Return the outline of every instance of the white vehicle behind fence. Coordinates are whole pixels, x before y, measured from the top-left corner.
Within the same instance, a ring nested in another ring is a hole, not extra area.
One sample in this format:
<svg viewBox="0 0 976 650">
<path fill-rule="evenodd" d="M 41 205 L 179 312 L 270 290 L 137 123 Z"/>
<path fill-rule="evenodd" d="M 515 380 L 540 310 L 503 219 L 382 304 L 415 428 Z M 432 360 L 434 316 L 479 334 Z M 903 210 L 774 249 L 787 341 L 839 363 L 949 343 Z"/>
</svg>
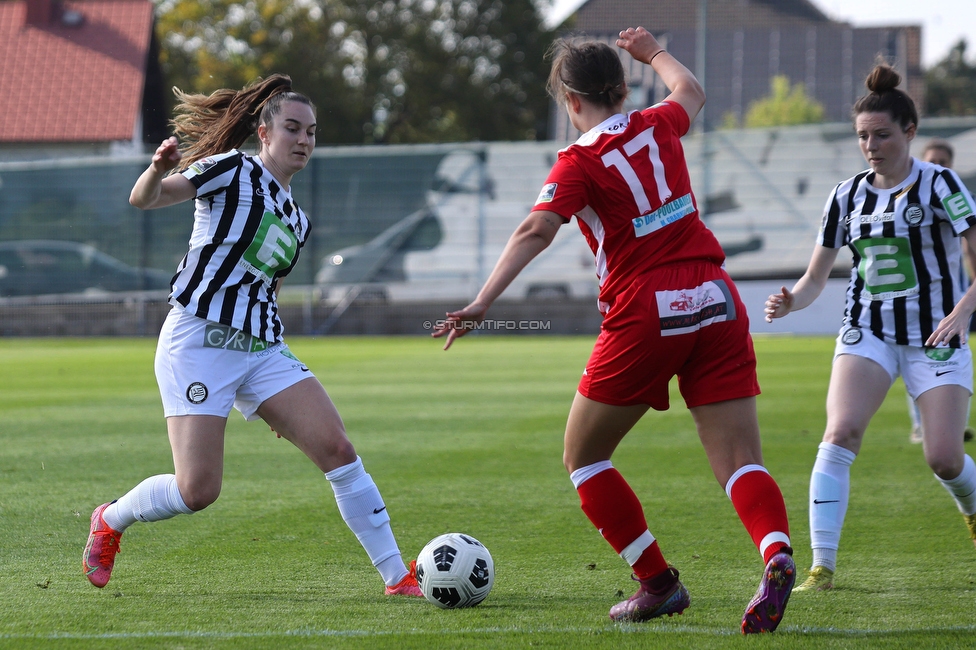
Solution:
<svg viewBox="0 0 976 650">
<path fill-rule="evenodd" d="M 523 142 L 463 145 L 440 161 L 435 187 L 428 192 L 428 205 L 361 245 L 335 251 L 323 258 L 316 280 L 326 301 L 334 305 L 369 299 L 395 302 L 443 300 L 460 304 L 473 298 L 493 267 L 511 233 L 530 211 L 563 142 Z M 682 139 L 697 202 L 706 224 L 715 234 L 726 253 L 726 268 L 737 281 L 800 277 L 814 248 L 826 198 L 835 184 L 866 167 L 849 123 L 711 132 L 707 137 L 693 133 Z M 532 261 L 504 294 L 503 299 L 595 297 L 598 292 L 593 256 L 574 222 L 560 229 L 552 245 Z M 934 134 L 955 133 L 952 140 L 957 152 L 957 170 L 970 187 L 976 184 L 976 131 L 970 118 L 932 119 L 925 122 L 938 130 L 918 139 L 917 150 Z M 836 262 L 834 276 L 847 277 L 851 262 L 850 252 L 843 249 Z"/>
<path fill-rule="evenodd" d="M 531 210 L 557 152 L 556 144 L 544 149 L 536 143 L 493 144 L 485 156 L 469 149 L 448 155 L 439 166 L 437 187 L 428 192 L 428 205 L 400 220 L 366 243 L 333 251 L 325 256 L 315 279 L 327 304 L 366 300 L 395 302 L 452 301 L 461 303 L 473 299 L 495 264 L 512 232 Z M 593 255 L 575 224 L 569 224 L 560 230 L 550 247 L 533 260 L 503 294 L 501 299 L 597 298 L 598 288 Z"/>
</svg>

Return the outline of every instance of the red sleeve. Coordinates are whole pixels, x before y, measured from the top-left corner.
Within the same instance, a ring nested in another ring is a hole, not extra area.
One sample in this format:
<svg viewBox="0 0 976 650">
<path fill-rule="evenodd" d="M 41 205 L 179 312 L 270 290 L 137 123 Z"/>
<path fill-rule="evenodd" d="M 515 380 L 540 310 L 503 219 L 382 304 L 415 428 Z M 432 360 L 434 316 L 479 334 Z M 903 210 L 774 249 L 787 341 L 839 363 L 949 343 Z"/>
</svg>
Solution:
<svg viewBox="0 0 976 650">
<path fill-rule="evenodd" d="M 558 214 L 568 222 L 573 216 L 588 204 L 586 179 L 582 171 L 573 161 L 565 150 L 560 152 L 557 160 L 550 172 L 532 210 L 533 211 L 545 210 Z"/>
<path fill-rule="evenodd" d="M 691 125 L 689 117 L 684 108 L 678 103 L 665 101 L 643 110 L 641 113 L 646 116 L 653 114 L 655 117 L 654 121 L 659 124 L 664 123 L 668 125 L 675 133 L 679 137 L 686 135 Z"/>
</svg>

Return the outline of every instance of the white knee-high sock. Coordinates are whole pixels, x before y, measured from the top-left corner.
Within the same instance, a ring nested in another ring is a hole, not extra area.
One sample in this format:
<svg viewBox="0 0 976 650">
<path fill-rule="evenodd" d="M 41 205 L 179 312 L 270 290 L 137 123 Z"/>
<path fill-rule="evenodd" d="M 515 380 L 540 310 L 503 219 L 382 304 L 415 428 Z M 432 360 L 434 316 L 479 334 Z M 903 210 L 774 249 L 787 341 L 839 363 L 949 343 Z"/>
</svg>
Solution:
<svg viewBox="0 0 976 650">
<path fill-rule="evenodd" d="M 387 586 L 394 586 L 408 574 L 390 525 L 390 518 L 378 489 L 369 474 L 365 472 L 361 459 L 357 457 L 356 461 L 326 473 L 325 476 L 332 486 L 340 513 L 367 553 L 371 561 L 380 573 Z"/>
<path fill-rule="evenodd" d="M 811 539 L 811 546 L 813 550 L 813 567 L 822 566 L 832 571 L 836 569 L 836 561 L 840 536 L 849 501 L 850 481 L 850 468 L 856 456 L 852 451 L 830 443 L 822 442 L 819 446 L 815 464 L 812 472 L 809 493 L 809 515 Z"/>
<path fill-rule="evenodd" d="M 971 457 L 967 453 L 964 457 L 964 466 L 959 476 L 950 480 L 944 480 L 934 475 L 953 497 L 961 513 L 965 515 L 971 515 L 976 513 L 976 465 Z"/>
<path fill-rule="evenodd" d="M 103 511 L 102 516 L 106 524 L 115 530 L 121 532 L 137 521 L 150 522 L 168 519 L 180 514 L 193 514 L 193 510 L 186 506 L 179 491 L 175 475 L 165 474 L 147 478 Z"/>
</svg>

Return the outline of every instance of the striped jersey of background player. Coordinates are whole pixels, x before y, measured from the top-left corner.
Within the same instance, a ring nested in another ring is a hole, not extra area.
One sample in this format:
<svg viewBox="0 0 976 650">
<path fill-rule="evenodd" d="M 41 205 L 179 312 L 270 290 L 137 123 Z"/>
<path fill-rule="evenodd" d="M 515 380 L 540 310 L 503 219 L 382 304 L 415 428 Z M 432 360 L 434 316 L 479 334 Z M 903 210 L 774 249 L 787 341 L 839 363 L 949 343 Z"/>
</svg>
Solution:
<svg viewBox="0 0 976 650">
<path fill-rule="evenodd" d="M 934 138 L 925 145 L 920 157 L 923 161 L 932 163 L 947 168 L 952 168 L 954 160 L 954 149 L 949 142 L 940 138 Z M 961 277 L 967 285 L 972 282 L 973 275 L 976 270 L 976 250 L 969 246 L 966 238 L 961 238 L 960 242 L 962 247 L 964 265 L 960 270 Z M 913 444 L 920 444 L 923 439 L 923 431 L 918 407 L 911 395 L 906 393 L 908 405 L 908 409 L 912 424 L 909 439 Z M 967 426 L 963 433 L 964 441 L 968 442 L 973 439 L 976 434 L 972 428 Z M 976 331 L 976 317 L 972 317 L 970 321 L 970 332 Z M 966 422 L 970 419 L 967 415 Z"/>
<path fill-rule="evenodd" d="M 865 430 L 899 373 L 919 407 L 924 435 L 923 450 L 927 463 L 955 501 L 976 542 L 976 465 L 963 448 L 963 436 L 973 384 L 971 353 L 966 341 L 971 316 L 976 306 L 976 287 L 966 288 L 959 234 L 976 246 L 974 199 L 953 170 L 912 158 L 909 152 L 919 119 L 912 99 L 897 87 L 901 78 L 889 65 L 877 65 L 864 82 L 869 92 L 854 105 L 855 130 L 869 169 L 837 185 L 827 200 L 820 234 L 806 273 L 793 288 L 768 297 L 765 309 L 767 322 L 810 305 L 822 290 L 841 246 L 849 246 L 854 254 L 843 325 L 837 339 L 827 399 L 827 423 L 810 479 L 809 511 L 813 560 L 809 575 L 796 591 L 822 591 L 833 587 L 841 532 L 849 500 L 850 468 L 859 451 Z"/>
</svg>

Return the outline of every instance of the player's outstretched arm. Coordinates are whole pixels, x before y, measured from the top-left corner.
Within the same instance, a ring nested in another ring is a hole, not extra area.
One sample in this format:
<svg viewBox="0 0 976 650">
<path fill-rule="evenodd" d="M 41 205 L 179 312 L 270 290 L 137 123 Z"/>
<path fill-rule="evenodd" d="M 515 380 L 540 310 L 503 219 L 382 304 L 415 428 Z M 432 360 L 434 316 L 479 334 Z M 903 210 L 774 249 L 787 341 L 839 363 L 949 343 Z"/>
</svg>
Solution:
<svg viewBox="0 0 976 650">
<path fill-rule="evenodd" d="M 483 320 L 489 307 L 476 301 L 460 310 L 447 313 L 445 320 L 440 322 L 435 326 L 432 337 L 437 338 L 447 335 L 443 350 L 449 349 L 455 339 L 465 334 Z"/>
<path fill-rule="evenodd" d="M 810 305 L 820 294 L 825 286 L 839 250 L 818 245 L 815 249 L 806 272 L 795 285 L 792 291 L 787 290 L 785 286 L 781 288 L 781 292 L 768 297 L 765 304 L 765 320 L 771 323 L 773 319 L 783 317 L 792 311 L 800 310 Z"/>
<path fill-rule="evenodd" d="M 528 263 L 549 246 L 559 229 L 566 222 L 558 214 L 547 211 L 532 211 L 512 235 L 484 286 L 474 301 L 462 310 L 447 313 L 447 318 L 435 327 L 431 337 L 438 338 L 448 336 L 443 349 L 448 350 L 455 339 L 465 334 L 483 320 L 486 312 L 494 302 Z"/>
<path fill-rule="evenodd" d="M 194 198 L 196 194 L 195 188 L 191 182 L 181 175 L 165 176 L 178 165 L 182 157 L 176 137 L 169 137 L 156 149 L 149 167 L 138 178 L 130 193 L 129 201 L 131 205 L 141 209 L 150 209 L 169 206 Z"/>
<path fill-rule="evenodd" d="M 780 293 L 772 294 L 767 298 L 764 309 L 765 315 L 765 320 L 770 323 L 775 319 L 784 317 L 792 310 L 794 301 L 794 294 L 782 285 Z"/>
<path fill-rule="evenodd" d="M 665 100 L 680 104 L 688 114 L 690 121 L 694 121 L 705 102 L 705 92 L 692 72 L 666 51 L 652 34 L 642 27 L 621 30 L 616 44 L 627 51 L 638 61 L 651 65 L 671 93 Z"/>
</svg>

